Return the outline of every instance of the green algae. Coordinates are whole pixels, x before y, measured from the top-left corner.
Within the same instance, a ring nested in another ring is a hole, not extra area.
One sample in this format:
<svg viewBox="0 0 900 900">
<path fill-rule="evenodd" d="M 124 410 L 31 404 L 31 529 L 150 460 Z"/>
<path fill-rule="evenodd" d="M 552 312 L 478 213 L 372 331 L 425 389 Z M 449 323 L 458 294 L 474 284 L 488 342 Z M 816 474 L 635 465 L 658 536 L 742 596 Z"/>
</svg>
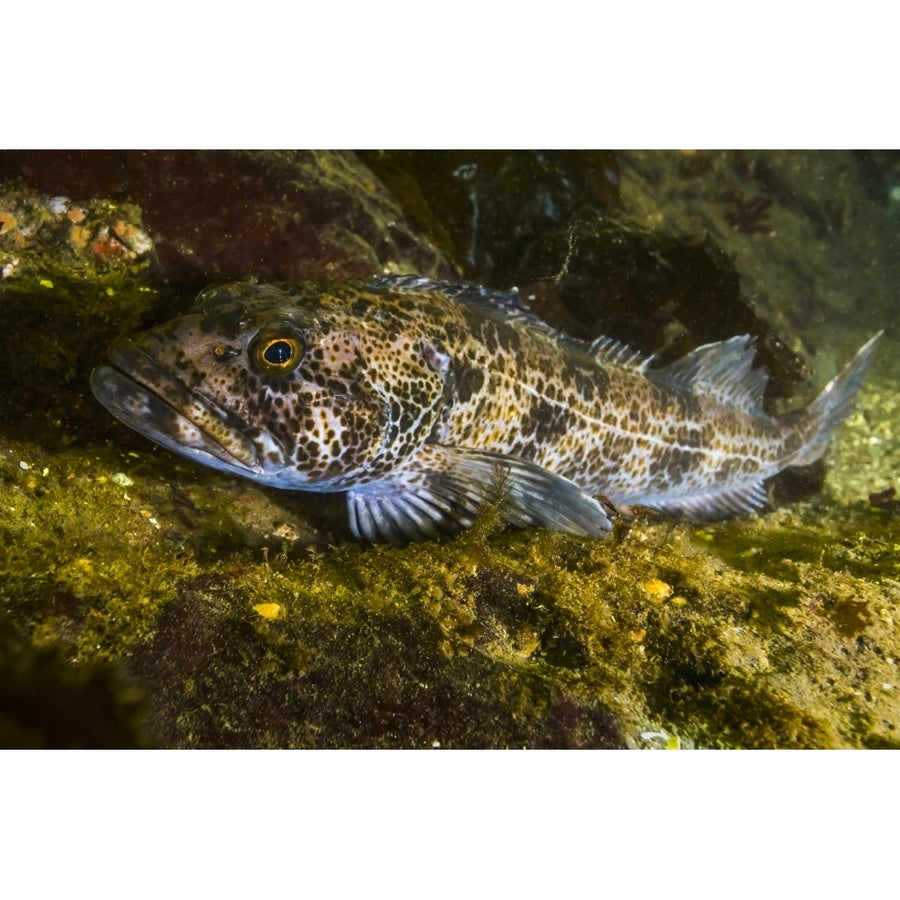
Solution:
<svg viewBox="0 0 900 900">
<path fill-rule="evenodd" d="M 142 726 L 143 713 L 141 693 L 125 682 L 114 666 L 95 665 L 75 667 L 55 648 L 36 648 L 19 635 L 5 615 L 0 615 L 0 746 L 35 749 L 48 748 L 139 748 L 153 745 Z"/>
<path fill-rule="evenodd" d="M 761 747 L 852 747 L 897 745 L 896 614 L 900 592 L 884 549 L 900 542 L 900 522 L 868 512 L 809 505 L 698 529 L 685 523 L 635 522 L 620 543 L 548 533 L 501 531 L 489 515 L 457 539 L 403 547 L 305 546 L 257 533 L 256 548 L 210 555 L 223 511 L 185 527 L 163 487 L 164 464 L 124 487 L 113 478 L 123 454 L 103 445 L 86 457 L 73 451 L 60 468 L 45 475 L 4 459 L 2 604 L 34 647 L 63 649 L 74 667 L 116 663 L 145 693 L 147 734 L 166 746 L 641 746 L 648 731 L 679 736 L 682 746 Z M 219 488 L 211 481 L 193 488 L 202 507 Z"/>
</svg>

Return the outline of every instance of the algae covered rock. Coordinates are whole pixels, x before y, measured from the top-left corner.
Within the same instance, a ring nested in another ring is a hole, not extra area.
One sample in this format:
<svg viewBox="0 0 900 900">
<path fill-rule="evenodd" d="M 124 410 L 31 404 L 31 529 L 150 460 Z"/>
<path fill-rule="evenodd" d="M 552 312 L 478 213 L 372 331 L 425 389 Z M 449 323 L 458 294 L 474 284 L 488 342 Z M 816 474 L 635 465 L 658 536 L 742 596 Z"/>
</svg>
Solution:
<svg viewBox="0 0 900 900">
<path fill-rule="evenodd" d="M 0 156 L 0 179 L 21 178 L 45 194 L 78 197 L 97 196 L 140 206 L 162 275 L 189 293 L 212 282 L 254 276 L 273 281 L 365 277 L 391 266 L 402 266 L 404 271 L 448 275 L 452 273 L 441 253 L 415 230 L 395 200 L 351 152 L 266 152 L 212 151 L 185 153 L 157 151 L 47 151 L 43 152 L 6 152 Z"/>
</svg>

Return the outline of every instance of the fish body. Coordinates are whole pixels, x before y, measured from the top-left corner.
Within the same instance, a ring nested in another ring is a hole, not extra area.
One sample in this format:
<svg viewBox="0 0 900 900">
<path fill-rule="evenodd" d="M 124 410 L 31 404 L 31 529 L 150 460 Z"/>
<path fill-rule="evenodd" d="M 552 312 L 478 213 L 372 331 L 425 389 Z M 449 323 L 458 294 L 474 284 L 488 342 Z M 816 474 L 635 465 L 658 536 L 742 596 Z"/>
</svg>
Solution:
<svg viewBox="0 0 900 900">
<path fill-rule="evenodd" d="M 184 316 L 115 344 L 110 350 L 110 364 L 96 368 L 90 381 L 96 397 L 114 416 L 158 444 L 211 467 L 282 489 L 346 493 L 350 526 L 356 537 L 379 541 L 423 539 L 469 527 L 484 504 L 496 503 L 506 521 L 598 536 L 610 530 L 611 505 L 641 505 L 704 519 L 749 511 L 765 502 L 764 481 L 787 467 L 812 463 L 823 454 L 830 434 L 848 414 L 874 354 L 877 334 L 808 407 L 775 418 L 761 409 L 767 374 L 753 367 L 754 340 L 746 335 L 703 346 L 666 368 L 650 368 L 650 360 L 606 337 L 588 344 L 555 331 L 528 311 L 516 294 L 410 276 L 395 276 L 339 285 L 234 283 L 206 290 Z"/>
</svg>

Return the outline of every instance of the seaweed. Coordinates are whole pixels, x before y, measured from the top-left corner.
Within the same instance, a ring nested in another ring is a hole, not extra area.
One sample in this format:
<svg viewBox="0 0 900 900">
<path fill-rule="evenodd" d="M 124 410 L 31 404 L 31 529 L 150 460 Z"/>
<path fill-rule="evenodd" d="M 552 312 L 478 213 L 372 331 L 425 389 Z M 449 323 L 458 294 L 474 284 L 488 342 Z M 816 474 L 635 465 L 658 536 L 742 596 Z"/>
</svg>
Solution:
<svg viewBox="0 0 900 900">
<path fill-rule="evenodd" d="M 736 230 L 746 235 L 758 234 L 773 235 L 773 230 L 768 218 L 774 200 L 770 197 L 756 197 L 748 199 L 737 191 L 729 193 L 724 199 L 731 202 L 731 209 L 726 214 L 726 221 Z"/>
</svg>

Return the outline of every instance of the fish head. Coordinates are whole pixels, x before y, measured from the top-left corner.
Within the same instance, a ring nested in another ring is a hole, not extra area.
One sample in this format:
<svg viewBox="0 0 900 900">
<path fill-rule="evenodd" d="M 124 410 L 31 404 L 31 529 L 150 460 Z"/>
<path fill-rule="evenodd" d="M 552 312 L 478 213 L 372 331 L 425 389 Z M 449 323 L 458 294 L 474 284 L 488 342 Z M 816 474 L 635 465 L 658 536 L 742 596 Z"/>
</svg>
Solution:
<svg viewBox="0 0 900 900">
<path fill-rule="evenodd" d="M 424 441 L 439 413 L 447 362 L 431 345 L 424 347 L 389 315 L 362 315 L 357 295 L 338 299 L 314 286 L 261 285 L 243 282 L 202 292 L 197 305 L 175 320 L 116 342 L 109 350 L 110 364 L 95 368 L 90 381 L 95 396 L 116 418 L 159 445 L 213 468 L 284 489 L 334 491 L 378 479 Z"/>
</svg>

